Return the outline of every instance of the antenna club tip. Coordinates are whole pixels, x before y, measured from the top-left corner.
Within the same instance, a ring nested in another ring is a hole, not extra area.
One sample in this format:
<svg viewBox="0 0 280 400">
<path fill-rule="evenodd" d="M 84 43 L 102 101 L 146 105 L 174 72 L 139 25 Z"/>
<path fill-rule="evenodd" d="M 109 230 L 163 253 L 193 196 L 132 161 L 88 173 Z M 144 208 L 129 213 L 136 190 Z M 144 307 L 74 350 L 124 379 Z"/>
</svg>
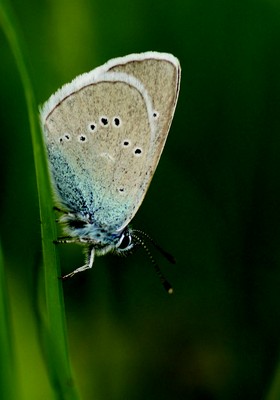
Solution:
<svg viewBox="0 0 280 400">
<path fill-rule="evenodd" d="M 165 279 L 162 283 L 164 287 L 168 294 L 173 294 L 173 289 L 169 282 L 168 283 Z"/>
</svg>

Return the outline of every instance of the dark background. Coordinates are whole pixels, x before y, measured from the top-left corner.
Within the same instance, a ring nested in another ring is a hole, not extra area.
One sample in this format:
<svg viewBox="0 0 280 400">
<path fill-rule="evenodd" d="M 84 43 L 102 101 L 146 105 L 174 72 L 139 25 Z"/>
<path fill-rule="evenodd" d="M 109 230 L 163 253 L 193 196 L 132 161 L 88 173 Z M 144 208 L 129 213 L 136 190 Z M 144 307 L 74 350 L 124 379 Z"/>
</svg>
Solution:
<svg viewBox="0 0 280 400">
<path fill-rule="evenodd" d="M 174 287 L 174 296 L 168 296 L 162 288 L 144 251 L 140 250 L 125 259 L 111 255 L 96 259 L 95 268 L 65 283 L 65 299 L 70 346 L 73 368 L 83 399 L 174 399 L 178 400 L 263 399 L 268 391 L 278 362 L 280 330 L 280 111 L 280 2 L 276 0 L 157 0 L 153 1 L 65 0 L 13 0 L 13 4 L 23 35 L 38 103 L 42 103 L 59 87 L 79 74 L 90 70 L 114 57 L 150 50 L 170 52 L 180 59 L 182 70 L 181 90 L 177 108 L 166 147 L 147 195 L 132 225 L 148 233 L 177 259 L 177 265 L 170 265 L 156 250 L 150 249 Z M 41 267 L 40 226 L 32 150 L 26 107 L 19 75 L 6 40 L 0 32 L 1 192 L 0 201 L 1 233 L 7 270 L 18 366 L 23 399 L 51 399 L 51 391 L 39 345 L 33 304 L 34 276 Z M 67 273 L 83 263 L 82 248 L 70 245 L 60 248 L 62 270 Z"/>
</svg>

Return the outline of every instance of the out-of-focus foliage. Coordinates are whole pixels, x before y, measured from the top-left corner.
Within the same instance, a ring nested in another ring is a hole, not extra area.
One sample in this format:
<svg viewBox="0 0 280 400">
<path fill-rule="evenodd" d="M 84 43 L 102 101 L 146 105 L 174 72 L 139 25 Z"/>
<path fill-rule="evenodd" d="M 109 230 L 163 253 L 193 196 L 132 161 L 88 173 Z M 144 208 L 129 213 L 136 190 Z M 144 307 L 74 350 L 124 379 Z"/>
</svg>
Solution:
<svg viewBox="0 0 280 400">
<path fill-rule="evenodd" d="M 144 230 L 177 258 L 177 265 L 170 265 L 153 249 L 153 254 L 174 286 L 174 296 L 168 296 L 163 290 L 144 251 L 139 250 L 127 258 L 118 258 L 112 255 L 96 259 L 94 270 L 86 272 L 65 283 L 65 296 L 71 357 L 77 383 L 83 399 L 174 399 L 179 400 L 262 399 L 268 391 L 278 362 L 280 330 L 280 105 L 280 3 L 274 0 L 208 0 L 138 1 L 81 0 L 17 1 L 13 2 L 29 57 L 29 64 L 38 102 L 42 103 L 62 84 L 114 57 L 149 50 L 171 52 L 180 59 L 182 67 L 181 93 L 167 144 L 146 198 L 133 222 L 134 226 Z M 34 303 L 35 292 L 41 290 L 36 277 L 41 274 L 40 225 L 31 142 L 26 107 L 19 75 L 5 38 L 0 32 L 1 190 L 0 203 L 1 233 L 11 307 L 18 375 L 15 380 L 23 399 L 52 399 L 52 393 L 40 347 Z M 69 245 L 60 249 L 63 272 L 71 271 L 83 262 L 81 247 Z"/>
</svg>

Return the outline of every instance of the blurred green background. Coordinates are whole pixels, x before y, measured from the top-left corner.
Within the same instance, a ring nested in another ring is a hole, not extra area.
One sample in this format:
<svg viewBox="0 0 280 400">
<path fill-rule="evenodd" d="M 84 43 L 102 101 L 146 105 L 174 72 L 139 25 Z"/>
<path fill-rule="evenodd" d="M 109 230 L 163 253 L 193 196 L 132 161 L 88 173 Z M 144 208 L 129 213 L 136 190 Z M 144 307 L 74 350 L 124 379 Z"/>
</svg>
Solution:
<svg viewBox="0 0 280 400">
<path fill-rule="evenodd" d="M 169 265 L 156 250 L 151 250 L 174 288 L 174 296 L 168 296 L 162 288 L 144 251 L 140 250 L 125 259 L 111 255 L 96 259 L 95 268 L 64 283 L 64 289 L 71 359 L 78 387 L 83 399 L 139 400 L 144 399 L 208 400 L 231 399 L 264 399 L 268 392 L 279 360 L 280 326 L 280 28 L 280 2 L 276 0 L 144 0 L 138 1 L 74 0 L 13 0 L 12 4 L 21 28 L 38 103 L 42 104 L 56 89 L 79 74 L 90 70 L 114 57 L 150 50 L 171 52 L 181 60 L 182 84 L 177 108 L 165 150 L 145 200 L 132 225 L 148 233 L 177 259 L 177 265 Z M 42 275 L 40 225 L 32 149 L 25 101 L 19 75 L 5 37 L 0 32 L 1 192 L 1 234 L 7 271 L 10 306 L 21 399 L 50 400 L 53 396 L 40 347 L 34 299 L 39 288 L 36 275 Z M 59 249 L 63 273 L 70 272 L 84 261 L 81 247 L 69 245 Z"/>
</svg>

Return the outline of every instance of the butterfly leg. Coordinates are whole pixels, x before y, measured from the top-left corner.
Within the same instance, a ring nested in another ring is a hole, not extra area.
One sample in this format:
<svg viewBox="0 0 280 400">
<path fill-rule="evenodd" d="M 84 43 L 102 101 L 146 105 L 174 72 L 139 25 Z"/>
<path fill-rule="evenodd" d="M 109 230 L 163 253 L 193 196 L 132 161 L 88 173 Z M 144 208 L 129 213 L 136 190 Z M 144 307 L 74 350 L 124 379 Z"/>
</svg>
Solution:
<svg viewBox="0 0 280 400">
<path fill-rule="evenodd" d="M 77 238 L 67 237 L 61 237 L 59 238 L 52 243 L 57 244 L 79 243 L 82 241 L 75 239 Z"/>
<path fill-rule="evenodd" d="M 70 236 L 66 236 L 64 237 L 60 237 L 52 242 L 55 244 L 71 244 L 75 243 L 77 244 L 82 243 L 87 244 L 88 242 L 88 240 L 87 239 L 79 238 L 74 238 Z"/>
<path fill-rule="evenodd" d="M 87 256 L 86 260 L 86 264 L 76 269 L 70 273 L 61 277 L 62 280 L 65 280 L 72 277 L 77 273 L 82 272 L 88 269 L 91 269 L 93 265 L 94 261 L 94 259 L 95 251 L 93 246 L 89 247 Z"/>
<path fill-rule="evenodd" d="M 66 211 L 56 206 L 54 206 L 53 209 L 54 210 L 58 212 L 63 214 L 67 214 L 69 212 L 67 211 Z"/>
</svg>

